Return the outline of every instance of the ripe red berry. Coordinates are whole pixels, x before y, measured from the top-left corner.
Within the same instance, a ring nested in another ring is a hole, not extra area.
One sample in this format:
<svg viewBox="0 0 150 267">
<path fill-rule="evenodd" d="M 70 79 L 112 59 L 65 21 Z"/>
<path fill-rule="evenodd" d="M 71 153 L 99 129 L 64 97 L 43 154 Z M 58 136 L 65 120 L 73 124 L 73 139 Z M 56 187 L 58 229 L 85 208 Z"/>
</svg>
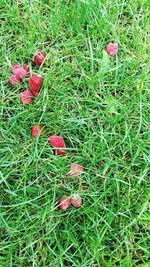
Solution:
<svg viewBox="0 0 150 267">
<path fill-rule="evenodd" d="M 79 194 L 74 194 L 71 199 L 71 203 L 75 208 L 79 208 L 82 204 L 82 199 Z"/>
<path fill-rule="evenodd" d="M 34 96 L 38 96 L 40 94 L 38 93 L 41 87 L 42 87 L 43 81 L 44 79 L 39 76 L 38 75 L 34 73 L 30 78 L 29 84 L 30 88 L 30 89 L 32 92 Z"/>
<path fill-rule="evenodd" d="M 106 48 L 107 53 L 112 56 L 115 56 L 117 54 L 118 50 L 118 44 L 116 43 L 109 43 Z"/>
<path fill-rule="evenodd" d="M 41 51 L 37 52 L 38 53 L 34 56 L 34 60 L 35 64 L 40 65 L 43 63 L 44 63 L 44 61 L 46 57 L 46 53 L 44 51 Z"/>
<path fill-rule="evenodd" d="M 57 150 L 54 152 L 58 155 L 64 155 L 67 151 L 64 149 L 60 149 L 62 150 Z"/>
<path fill-rule="evenodd" d="M 43 127 L 41 126 L 33 126 L 31 132 L 32 132 L 32 136 L 35 137 L 36 137 L 43 132 Z"/>
<path fill-rule="evenodd" d="M 60 136 L 55 135 L 50 137 L 49 137 L 48 141 L 50 142 L 51 146 L 52 146 L 56 148 L 64 148 L 65 147 L 65 143 L 64 139 Z"/>
<path fill-rule="evenodd" d="M 15 75 L 14 75 L 10 77 L 9 81 L 10 85 L 14 86 L 15 85 L 20 83 L 20 78 L 19 78 Z"/>
<path fill-rule="evenodd" d="M 31 103 L 33 99 L 33 95 L 32 94 L 29 90 L 27 90 L 23 91 L 20 95 L 20 98 L 23 104 L 27 104 Z"/>
<path fill-rule="evenodd" d="M 84 171 L 84 167 L 82 165 L 76 164 L 72 164 L 70 169 L 71 169 L 69 173 L 71 176 L 77 176 L 83 173 Z"/>
<path fill-rule="evenodd" d="M 71 200 L 66 197 L 62 197 L 59 201 L 60 205 L 60 207 L 62 210 L 66 210 L 71 204 Z"/>
</svg>

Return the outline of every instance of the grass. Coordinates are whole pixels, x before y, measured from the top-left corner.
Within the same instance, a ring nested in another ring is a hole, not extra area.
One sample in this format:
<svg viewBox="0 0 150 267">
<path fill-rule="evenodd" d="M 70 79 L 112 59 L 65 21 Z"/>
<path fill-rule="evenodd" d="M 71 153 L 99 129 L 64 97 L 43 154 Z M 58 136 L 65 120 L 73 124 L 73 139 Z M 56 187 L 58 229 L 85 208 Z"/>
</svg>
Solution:
<svg viewBox="0 0 150 267">
<path fill-rule="evenodd" d="M 0 267 L 15 267 L 57 267 L 61 266 L 84 267 L 116 266 L 127 267 L 133 266 L 149 267 L 149 246 L 149 226 L 148 201 L 149 197 L 148 182 L 149 158 L 148 130 L 149 114 L 148 94 L 149 82 L 149 63 L 150 59 L 149 48 L 149 1 L 99 0 L 77 0 L 73 1 L 53 0 L 18 1 L 2 0 L 0 4 L 1 8 L 1 33 L 2 41 L 0 63 L 2 72 L 1 85 L 1 176 L 0 181 L 1 197 Z M 11 88 L 7 82 L 11 74 L 11 66 L 17 63 L 28 63 L 33 70 L 44 77 L 44 84 L 40 96 L 35 99 L 33 104 L 24 107 L 20 102 L 19 95 L 23 88 L 28 88 L 28 78 L 21 85 Z M 85 202 L 80 209 L 69 208 L 65 213 L 54 206 L 56 200 L 66 194 L 70 196 L 75 192 L 79 193 Z M 68 153 L 63 157 L 54 155 L 47 138 L 54 134 L 59 134 L 64 137 L 68 148 Z M 42 67 L 32 65 L 33 54 L 40 49 L 45 50 L 48 56 L 46 65 Z M 74 161 L 85 166 L 85 173 L 77 178 L 71 178 L 66 175 Z M 104 50 L 108 42 L 119 42 L 119 51 L 117 57 L 109 57 Z M 37 139 L 31 138 L 31 126 L 37 124 L 45 126 L 45 134 Z"/>
</svg>

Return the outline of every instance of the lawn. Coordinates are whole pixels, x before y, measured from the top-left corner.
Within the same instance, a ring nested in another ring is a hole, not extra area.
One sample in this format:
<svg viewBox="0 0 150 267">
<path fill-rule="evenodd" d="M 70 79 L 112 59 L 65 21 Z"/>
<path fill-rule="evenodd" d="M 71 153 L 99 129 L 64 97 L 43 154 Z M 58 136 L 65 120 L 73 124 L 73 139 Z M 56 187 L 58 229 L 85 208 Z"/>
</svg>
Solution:
<svg viewBox="0 0 150 267">
<path fill-rule="evenodd" d="M 111 267 L 115 266 L 126 267 L 138 266 L 143 267 L 149 267 L 149 246 L 149 226 L 148 203 L 149 197 L 148 182 L 149 161 L 148 124 L 150 120 L 148 96 L 149 80 L 150 42 L 149 29 L 149 0 L 126 0 L 49 0 L 17 1 L 3 0 L 0 3 L 1 11 L 1 48 L 0 67 L 2 72 L 1 81 L 1 154 L 0 197 L 1 201 L 0 214 L 0 267 Z M 25 78 L 22 83 L 12 87 L 7 83 L 11 75 L 11 67 L 15 64 L 29 64 L 31 71 L 37 73 L 44 78 L 44 83 L 39 96 L 29 105 L 23 105 L 19 96 L 24 89 L 28 89 L 29 77 Z M 78 209 L 71 207 L 64 211 L 55 205 L 56 200 L 66 195 L 70 197 L 75 193 L 82 195 L 83 205 Z M 48 137 L 55 134 L 60 135 L 64 137 L 67 149 L 67 154 L 61 156 L 55 154 L 48 141 Z M 33 64 L 33 57 L 38 50 L 44 50 L 47 54 L 46 64 L 40 67 Z M 81 164 L 86 170 L 81 176 L 73 177 L 68 175 L 72 163 Z M 106 51 L 106 45 L 111 42 L 116 42 L 119 46 L 117 56 L 109 56 Z M 32 125 L 44 125 L 44 134 L 34 139 L 31 134 Z"/>
</svg>

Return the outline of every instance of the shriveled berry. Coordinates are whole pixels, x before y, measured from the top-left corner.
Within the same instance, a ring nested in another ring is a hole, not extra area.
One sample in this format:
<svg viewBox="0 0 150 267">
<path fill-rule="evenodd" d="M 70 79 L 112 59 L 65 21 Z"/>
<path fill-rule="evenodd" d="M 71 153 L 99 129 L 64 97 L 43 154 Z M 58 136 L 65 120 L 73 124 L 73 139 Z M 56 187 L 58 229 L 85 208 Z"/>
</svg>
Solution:
<svg viewBox="0 0 150 267">
<path fill-rule="evenodd" d="M 15 85 L 20 83 L 20 77 L 19 79 L 16 75 L 12 75 L 9 80 L 10 85 L 14 86 Z"/>
<path fill-rule="evenodd" d="M 82 199 L 80 195 L 78 194 L 74 194 L 71 199 L 71 203 L 75 208 L 79 208 L 82 204 Z"/>
<path fill-rule="evenodd" d="M 66 197 L 62 197 L 59 201 L 60 205 L 60 207 L 62 210 L 66 210 L 71 204 L 71 200 Z"/>
<path fill-rule="evenodd" d="M 109 43 L 106 48 L 107 53 L 112 56 L 115 56 L 117 54 L 118 50 L 118 44 L 116 43 Z"/>
<path fill-rule="evenodd" d="M 17 78 L 22 79 L 27 75 L 25 70 L 22 68 L 18 68 L 17 70 L 16 68 L 15 74 Z"/>
<path fill-rule="evenodd" d="M 31 132 L 32 132 L 32 136 L 35 137 L 36 137 L 43 132 L 43 127 L 41 126 L 33 126 Z"/>
<path fill-rule="evenodd" d="M 46 57 L 46 53 L 44 51 L 41 51 L 37 52 L 38 53 L 34 56 L 34 60 L 35 64 L 40 65 L 43 63 L 44 63 L 44 61 Z"/>
<path fill-rule="evenodd" d="M 21 79 L 28 75 L 28 74 L 30 71 L 29 67 L 26 65 L 15 64 L 12 68 L 12 71 L 17 77 Z"/>
<path fill-rule="evenodd" d="M 39 95 L 39 91 L 42 86 L 43 82 L 44 79 L 39 76 L 38 75 L 34 73 L 30 78 L 29 84 L 30 88 L 30 89 L 32 92 L 34 96 L 38 96 Z"/>
<path fill-rule="evenodd" d="M 31 103 L 33 99 L 33 95 L 32 94 L 29 90 L 27 90 L 23 91 L 20 95 L 20 98 L 23 104 L 27 104 Z"/>
<path fill-rule="evenodd" d="M 84 171 L 84 167 L 82 165 L 76 164 L 72 164 L 70 170 L 69 174 L 72 176 L 77 176 L 83 173 Z"/>
<path fill-rule="evenodd" d="M 63 138 L 63 137 L 55 135 L 51 136 L 50 136 L 48 140 L 50 142 L 51 146 L 55 147 L 56 148 L 64 148 L 65 146 L 65 142 Z"/>
</svg>

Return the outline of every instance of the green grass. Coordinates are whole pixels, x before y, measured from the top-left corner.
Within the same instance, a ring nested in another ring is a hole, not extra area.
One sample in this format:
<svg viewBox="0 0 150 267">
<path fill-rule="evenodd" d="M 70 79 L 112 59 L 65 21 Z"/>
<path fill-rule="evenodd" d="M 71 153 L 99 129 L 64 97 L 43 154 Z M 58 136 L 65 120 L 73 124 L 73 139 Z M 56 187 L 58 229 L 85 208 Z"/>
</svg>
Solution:
<svg viewBox="0 0 150 267">
<path fill-rule="evenodd" d="M 149 1 L 117 0 L 65 0 L 19 1 L 2 0 L 0 4 L 1 32 L 2 41 L 0 63 L 2 72 L 1 83 L 1 167 L 0 188 L 1 208 L 0 212 L 1 230 L 0 267 L 7 267 L 81 267 L 109 267 L 118 266 L 125 267 L 138 266 L 149 267 L 148 238 L 149 224 L 148 205 L 149 193 L 148 186 L 149 152 L 148 136 L 149 108 L 148 96 L 149 80 L 149 63 L 150 59 L 149 48 Z M 25 63 L 29 64 L 33 72 L 37 72 L 45 78 L 43 87 L 40 96 L 35 99 L 34 103 L 24 107 L 18 97 L 24 88 L 28 88 L 28 77 L 22 84 L 12 88 L 7 82 L 11 74 L 11 66 L 17 63 Z M 79 193 L 85 202 L 80 209 L 69 208 L 65 213 L 55 207 L 55 201 L 64 195 L 70 196 L 75 192 Z M 54 155 L 47 138 L 54 134 L 63 135 L 69 152 L 63 157 Z M 38 49 L 43 49 L 48 55 L 47 64 L 42 67 L 35 67 L 32 63 L 33 56 Z M 79 177 L 71 178 L 66 175 L 74 161 L 85 166 L 85 173 Z M 117 57 L 109 57 L 105 51 L 108 42 L 119 42 L 119 51 Z M 45 127 L 45 134 L 37 139 L 31 138 L 31 126 L 39 123 Z"/>
</svg>

